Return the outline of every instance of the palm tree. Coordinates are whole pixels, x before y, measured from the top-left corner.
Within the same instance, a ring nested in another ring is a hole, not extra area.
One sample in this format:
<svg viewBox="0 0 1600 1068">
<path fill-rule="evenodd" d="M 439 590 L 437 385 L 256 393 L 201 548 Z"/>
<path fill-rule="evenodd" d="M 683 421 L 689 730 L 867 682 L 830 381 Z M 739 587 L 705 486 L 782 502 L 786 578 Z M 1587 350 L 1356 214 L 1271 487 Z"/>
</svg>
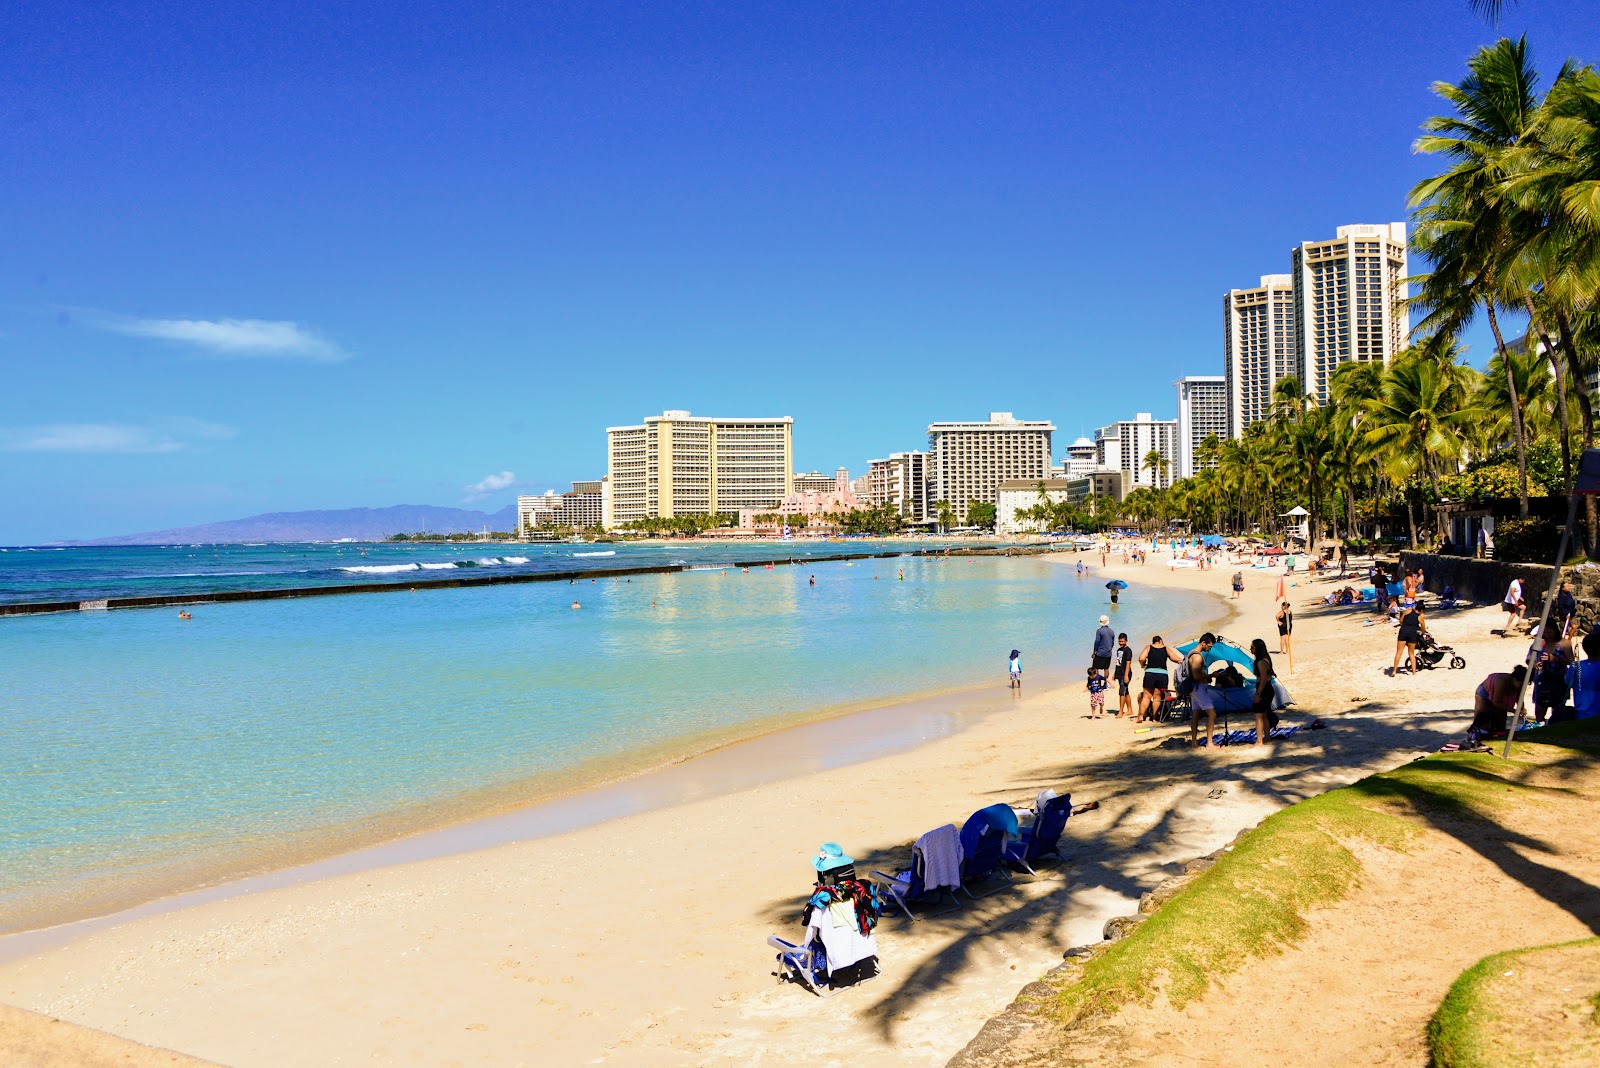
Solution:
<svg viewBox="0 0 1600 1068">
<path fill-rule="evenodd" d="M 1441 463 L 1454 461 L 1463 453 L 1464 433 L 1481 414 L 1437 361 L 1408 350 L 1395 359 L 1386 373 L 1382 395 L 1367 404 L 1368 423 L 1364 436 L 1386 473 L 1402 487 L 1420 471 L 1429 483 L 1437 500 Z M 1411 543 L 1416 546 L 1416 526 L 1410 490 L 1404 492 Z M 1438 526 L 1443 535 L 1442 517 Z"/>
<path fill-rule="evenodd" d="M 955 512 L 953 507 L 947 499 L 941 499 L 936 504 L 936 512 L 941 533 L 947 532 L 955 519 Z"/>
<path fill-rule="evenodd" d="M 1412 244 L 1433 263 L 1434 271 L 1424 278 L 1414 303 L 1427 312 L 1412 333 L 1423 336 L 1460 336 L 1482 305 L 1501 356 L 1507 351 L 1496 311 L 1514 301 L 1511 278 L 1514 250 L 1526 241 L 1530 219 L 1506 197 L 1505 181 L 1514 159 L 1512 153 L 1533 130 L 1538 110 L 1536 71 L 1532 68 L 1525 41 L 1504 40 L 1479 51 L 1469 62 L 1469 76 L 1458 84 L 1436 83 L 1433 90 L 1455 107 L 1455 115 L 1430 118 L 1415 146 L 1417 152 L 1445 155 L 1455 162 L 1445 173 L 1419 183 L 1409 198 L 1418 209 Z M 1518 462 L 1520 513 L 1526 519 L 1528 508 L 1526 457 L 1527 437 L 1513 381 L 1506 386 L 1513 400 L 1510 411 Z"/>
<path fill-rule="evenodd" d="M 1150 449 L 1142 460 L 1142 468 L 1152 473 L 1152 487 L 1159 489 L 1165 480 L 1171 464 L 1158 449 Z"/>
</svg>

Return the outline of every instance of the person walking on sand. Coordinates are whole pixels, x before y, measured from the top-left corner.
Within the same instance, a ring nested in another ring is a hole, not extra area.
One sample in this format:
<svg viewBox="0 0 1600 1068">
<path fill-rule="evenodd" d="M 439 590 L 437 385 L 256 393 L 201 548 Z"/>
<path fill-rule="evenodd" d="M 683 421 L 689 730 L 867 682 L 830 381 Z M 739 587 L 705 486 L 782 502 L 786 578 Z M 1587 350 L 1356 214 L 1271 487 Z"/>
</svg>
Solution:
<svg viewBox="0 0 1600 1068">
<path fill-rule="evenodd" d="M 1232 599 L 1239 599 L 1244 588 L 1244 579 L 1242 571 L 1236 571 L 1232 578 Z"/>
<path fill-rule="evenodd" d="M 1087 673 L 1086 688 L 1089 694 L 1090 708 L 1090 719 L 1098 719 L 1103 718 L 1108 684 L 1105 676 L 1091 668 Z"/>
<path fill-rule="evenodd" d="M 1277 613 L 1276 617 L 1279 639 L 1279 653 L 1290 656 L 1290 664 L 1292 668 L 1292 659 L 1291 646 L 1293 623 L 1293 613 L 1289 600 L 1283 600 Z"/>
<path fill-rule="evenodd" d="M 1276 718 L 1273 712 L 1276 694 L 1273 684 L 1275 671 L 1271 657 L 1263 640 L 1258 638 L 1251 642 L 1251 652 L 1254 659 L 1253 669 L 1256 676 L 1256 691 L 1251 710 L 1256 722 L 1256 746 L 1265 746 Z"/>
<path fill-rule="evenodd" d="M 1084 565 L 1081 559 L 1078 559 L 1076 566 L 1076 570 L 1077 578 L 1081 580 L 1083 578 L 1085 571 Z"/>
<path fill-rule="evenodd" d="M 1109 625 L 1109 617 L 1103 614 L 1099 619 L 1099 625 L 1095 633 L 1093 642 L 1091 668 L 1103 675 L 1109 670 L 1116 643 L 1116 634 Z"/>
<path fill-rule="evenodd" d="M 1010 684 L 1010 688 L 1021 690 L 1022 672 L 1019 650 L 1013 649 L 1010 654 L 1008 665 Z"/>
<path fill-rule="evenodd" d="M 1132 676 L 1133 652 L 1128 643 L 1127 633 L 1119 633 L 1117 640 L 1117 645 L 1113 659 L 1113 676 L 1118 686 L 1118 704 L 1117 719 L 1133 715 L 1133 708 L 1130 687 Z"/>
<path fill-rule="evenodd" d="M 1137 658 L 1144 671 L 1139 706 L 1139 714 L 1134 722 L 1154 721 L 1159 718 L 1160 709 L 1170 680 L 1170 664 L 1181 662 L 1182 658 L 1163 643 L 1162 637 L 1156 634 Z"/>
<path fill-rule="evenodd" d="M 1507 620 L 1501 632 L 1502 636 L 1511 636 L 1513 632 L 1512 628 L 1520 619 L 1524 609 L 1524 604 L 1522 584 L 1520 578 L 1513 578 L 1510 583 L 1501 608 L 1507 614 Z"/>
<path fill-rule="evenodd" d="M 1427 633 L 1422 606 L 1416 602 L 1402 610 L 1398 623 L 1395 657 L 1393 664 L 1386 674 L 1392 677 L 1399 673 L 1402 654 L 1406 658 L 1406 673 L 1415 673 L 1416 647 Z"/>
</svg>

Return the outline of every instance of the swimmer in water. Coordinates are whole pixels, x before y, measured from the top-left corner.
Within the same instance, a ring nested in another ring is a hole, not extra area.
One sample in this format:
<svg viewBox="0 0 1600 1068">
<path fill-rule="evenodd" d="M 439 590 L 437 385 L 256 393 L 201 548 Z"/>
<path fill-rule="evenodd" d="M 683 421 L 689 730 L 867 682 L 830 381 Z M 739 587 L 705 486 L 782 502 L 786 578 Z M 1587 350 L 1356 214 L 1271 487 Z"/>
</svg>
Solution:
<svg viewBox="0 0 1600 1068">
<path fill-rule="evenodd" d="M 903 581 L 904 579 L 904 571 L 901 567 L 898 572 L 898 580 Z"/>
<path fill-rule="evenodd" d="M 813 587 L 816 585 L 815 576 L 811 575 L 809 579 L 809 585 Z"/>
<path fill-rule="evenodd" d="M 579 602 L 575 600 L 570 607 L 574 610 L 577 610 L 581 608 L 581 606 Z"/>
</svg>

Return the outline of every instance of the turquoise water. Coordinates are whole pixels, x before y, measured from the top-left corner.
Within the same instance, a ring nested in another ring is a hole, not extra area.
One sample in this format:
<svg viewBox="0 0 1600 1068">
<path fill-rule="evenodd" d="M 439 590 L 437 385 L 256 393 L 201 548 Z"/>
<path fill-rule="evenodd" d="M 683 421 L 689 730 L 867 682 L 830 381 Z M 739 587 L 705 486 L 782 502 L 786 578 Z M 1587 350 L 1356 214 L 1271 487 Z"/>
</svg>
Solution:
<svg viewBox="0 0 1600 1068">
<path fill-rule="evenodd" d="M 722 572 L 710 570 L 572 585 L 561 583 L 197 606 L 190 622 L 163 608 L 0 619 L 1 726 L 6 738 L 0 763 L 0 930 L 92 912 L 529 799 L 555 788 L 619 773 L 825 710 L 980 684 L 1003 686 L 1006 653 L 1019 646 L 1030 678 L 1080 669 L 1107 591 L 1067 567 L 1029 558 L 910 558 Z M 1149 593 L 1126 590 L 1115 622 L 1137 638 L 1206 616 L 1214 602 L 1197 594 Z"/>
<path fill-rule="evenodd" d="M 542 574 L 629 567 L 709 566 L 754 559 L 817 559 L 862 552 L 903 552 L 945 545 L 928 539 L 853 539 L 752 542 L 687 541 L 638 543 L 290 543 L 48 547 L 0 547 L 0 603 L 55 602 L 153 595 L 192 595 L 221 591 L 251 591 L 389 582 L 400 587 L 421 580 L 495 575 Z"/>
</svg>

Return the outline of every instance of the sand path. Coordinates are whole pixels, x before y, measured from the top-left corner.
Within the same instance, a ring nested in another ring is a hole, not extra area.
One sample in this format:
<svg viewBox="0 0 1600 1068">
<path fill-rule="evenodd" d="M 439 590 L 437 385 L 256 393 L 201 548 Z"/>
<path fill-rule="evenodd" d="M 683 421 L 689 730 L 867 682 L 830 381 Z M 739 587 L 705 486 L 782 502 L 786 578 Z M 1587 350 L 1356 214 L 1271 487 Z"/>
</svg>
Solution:
<svg viewBox="0 0 1600 1068">
<path fill-rule="evenodd" d="M 1485 671 L 1480 637 L 1465 645 L 1471 669 L 1390 680 L 1379 673 L 1393 651 L 1392 630 L 1363 627 L 1358 617 L 1301 612 L 1296 634 L 1300 665 L 1286 677 L 1302 708 L 1328 718 L 1330 727 L 1262 750 L 1173 750 L 1117 721 L 1087 722 L 1081 691 L 1031 694 L 966 731 L 908 752 L 612 821 L 569 834 L 309 883 L 140 919 L 0 967 L 0 1000 L 230 1065 L 381 1063 L 416 1064 L 802 1064 L 822 1058 L 878 1056 L 905 1065 L 941 1065 L 1025 984 L 1059 961 L 1062 949 L 1096 939 L 1106 918 L 1131 912 L 1143 890 L 1281 806 L 1433 749 L 1464 726 L 1468 693 Z M 811 855 L 821 840 L 840 840 L 866 869 L 903 862 L 916 834 L 998 800 L 1022 804 L 1045 785 L 1103 806 L 1068 823 L 1071 857 L 1061 870 L 919 924 L 888 917 L 878 930 L 885 975 L 869 985 L 822 1002 L 774 979 L 767 933 L 794 933 Z M 1122 574 L 1134 585 L 1225 591 L 1231 569 L 1170 571 L 1155 557 L 1150 564 L 1095 567 L 1094 580 Z M 1253 572 L 1230 637 L 1272 637 L 1273 576 Z M 1434 625 L 1449 642 L 1484 629 L 1464 615 Z M 1093 620 L 1064 623 L 1087 651 Z M 1298 605 L 1314 592 L 1303 581 L 1289 592 Z"/>
</svg>

